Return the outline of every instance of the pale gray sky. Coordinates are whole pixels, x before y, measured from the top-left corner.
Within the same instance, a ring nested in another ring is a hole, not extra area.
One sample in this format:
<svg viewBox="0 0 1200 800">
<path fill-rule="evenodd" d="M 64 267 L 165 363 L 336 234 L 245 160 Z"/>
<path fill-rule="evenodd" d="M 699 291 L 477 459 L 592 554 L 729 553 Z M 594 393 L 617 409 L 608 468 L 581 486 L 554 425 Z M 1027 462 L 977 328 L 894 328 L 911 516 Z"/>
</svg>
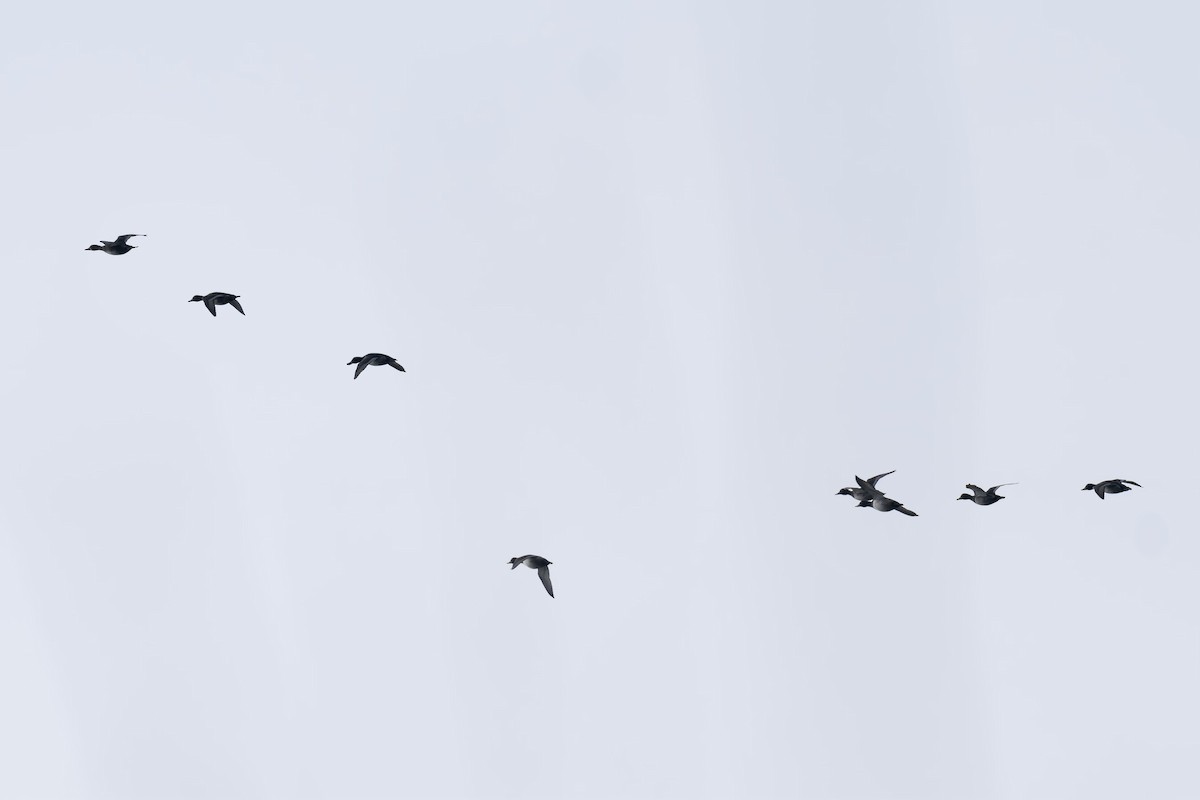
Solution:
<svg viewBox="0 0 1200 800">
<path fill-rule="evenodd" d="M 1200 547 L 1187 498 L 1197 482 L 1196 278 L 1200 115 L 1193 4 L 1005 3 L 202 3 L 23 3 L 7 9 L 0 61 L 0 217 L 8 234 L 0 358 L 6 366 L 0 490 L 0 796 L 15 798 L 1193 798 L 1200 794 Z M 836 489 L 892 468 L 881 487 L 921 514 L 917 519 L 856 509 Z M 1021 481 L 993 508 L 954 502 L 966 482 Z M 528 552 L 551 558 L 557 599 L 506 560 Z M 346 361 L 371 350 L 395 355 L 409 373 L 373 367 L 355 382 Z M 222 306 L 216 319 L 188 298 L 214 290 L 241 294 L 246 317 Z M 1146 487 L 1102 502 L 1079 487 L 1116 476 Z M 83 249 L 125 232 L 149 234 L 122 258 Z"/>
</svg>

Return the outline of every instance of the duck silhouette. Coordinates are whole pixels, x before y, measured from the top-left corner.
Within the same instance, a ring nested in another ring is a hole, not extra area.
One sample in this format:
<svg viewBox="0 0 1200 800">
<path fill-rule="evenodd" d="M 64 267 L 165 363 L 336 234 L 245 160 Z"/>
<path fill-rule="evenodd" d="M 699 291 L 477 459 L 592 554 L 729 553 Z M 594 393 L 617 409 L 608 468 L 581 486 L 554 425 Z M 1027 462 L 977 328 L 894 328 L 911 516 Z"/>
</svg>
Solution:
<svg viewBox="0 0 1200 800">
<path fill-rule="evenodd" d="M 100 240 L 100 244 L 94 244 L 89 246 L 85 251 L 102 251 L 111 255 L 123 255 L 136 248 L 136 246 L 128 244 L 128 240 L 135 236 L 145 236 L 137 234 L 126 234 L 120 236 L 114 241 Z"/>
<path fill-rule="evenodd" d="M 223 292 L 214 292 L 203 296 L 195 295 L 188 302 L 203 302 L 205 306 L 215 318 L 217 316 L 216 307 L 218 305 L 229 304 L 239 312 L 244 315 L 246 314 L 238 301 L 239 296 Z"/>
</svg>

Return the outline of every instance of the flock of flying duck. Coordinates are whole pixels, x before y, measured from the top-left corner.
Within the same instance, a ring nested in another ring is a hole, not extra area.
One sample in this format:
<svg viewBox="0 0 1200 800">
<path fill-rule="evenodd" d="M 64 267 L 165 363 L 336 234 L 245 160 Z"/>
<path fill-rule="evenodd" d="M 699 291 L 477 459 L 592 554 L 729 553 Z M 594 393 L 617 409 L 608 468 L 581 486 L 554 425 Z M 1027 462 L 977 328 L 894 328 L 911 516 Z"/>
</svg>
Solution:
<svg viewBox="0 0 1200 800">
<path fill-rule="evenodd" d="M 878 511 L 885 512 L 894 510 L 909 516 L 919 516 L 914 512 L 907 508 L 900 502 L 888 497 L 881 491 L 877 489 L 877 484 L 880 479 L 896 471 L 892 470 L 866 479 L 855 476 L 857 487 L 845 487 L 837 491 L 836 495 L 848 495 L 858 502 L 858 507 L 871 507 Z M 978 505 L 991 505 L 1006 497 L 996 493 L 997 489 L 1017 483 L 1004 483 L 985 489 L 973 484 L 967 484 L 965 488 L 971 490 L 971 494 L 963 493 L 956 500 L 969 500 Z M 1133 486 L 1142 486 L 1134 481 L 1126 479 L 1109 479 L 1096 484 L 1089 483 L 1083 487 L 1083 491 L 1093 490 L 1103 501 L 1106 494 L 1116 494 L 1130 491 Z"/>
<path fill-rule="evenodd" d="M 531 569 L 537 570 L 539 578 L 549 595 L 553 598 L 554 592 L 549 574 L 548 567 L 552 562 L 536 554 L 511 558 L 509 563 L 513 569 L 523 564 Z M 212 292 L 205 295 L 195 295 L 188 302 L 202 302 L 214 318 L 217 316 L 217 305 L 229 305 L 245 316 L 245 312 L 238 300 L 240 296 L 225 292 Z M 368 353 L 362 356 L 353 357 L 346 365 L 357 365 L 353 378 L 357 379 L 368 366 L 390 366 L 401 372 L 407 372 L 393 357 L 380 353 Z M 129 239 L 142 234 L 126 234 L 117 237 L 114 241 L 100 240 L 100 244 L 91 244 L 85 251 L 101 251 L 111 255 L 125 255 L 138 246 L 129 244 Z"/>
<path fill-rule="evenodd" d="M 836 495 L 848 495 L 858 502 L 857 507 L 870 507 L 881 512 L 898 511 L 902 514 L 914 517 L 918 515 L 898 501 L 888 497 L 877 488 L 878 481 L 896 470 L 892 470 L 866 479 L 855 476 L 857 486 L 841 488 Z M 548 568 L 552 562 L 538 555 L 526 555 L 510 559 L 511 570 L 523 565 L 535 570 L 548 594 L 553 598 L 554 594 Z M 216 318 L 218 305 L 229 305 L 245 316 L 238 296 L 225 292 L 213 292 L 206 295 L 194 295 L 189 302 L 202 302 L 211 314 Z M 357 365 L 354 375 L 356 380 L 367 366 L 390 366 L 401 372 L 407 371 L 392 357 L 378 352 L 351 358 L 347 365 Z M 1015 483 L 1004 483 L 985 489 L 973 484 L 965 485 L 972 493 L 962 493 L 957 499 L 971 501 L 978 505 L 992 505 L 1005 497 L 997 494 L 997 489 Z M 92 244 L 86 250 L 104 252 L 111 255 L 124 255 L 137 247 L 127 241 L 141 234 L 125 234 L 117 237 L 115 241 L 101 240 L 100 244 Z M 1116 494 L 1128 491 L 1139 483 L 1125 479 L 1109 479 L 1096 484 L 1088 483 L 1082 490 L 1092 490 L 1102 499 L 1108 494 Z"/>
</svg>

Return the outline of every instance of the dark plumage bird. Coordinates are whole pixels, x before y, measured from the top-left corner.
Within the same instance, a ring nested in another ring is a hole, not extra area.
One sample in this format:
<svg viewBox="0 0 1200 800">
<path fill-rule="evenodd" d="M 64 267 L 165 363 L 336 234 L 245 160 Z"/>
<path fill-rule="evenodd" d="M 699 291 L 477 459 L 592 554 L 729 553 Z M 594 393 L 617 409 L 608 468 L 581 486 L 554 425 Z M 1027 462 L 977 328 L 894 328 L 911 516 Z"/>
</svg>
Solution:
<svg viewBox="0 0 1200 800">
<path fill-rule="evenodd" d="M 860 507 L 867 506 L 871 504 L 872 495 L 869 491 L 859 487 L 844 487 L 835 494 L 840 495 L 848 495 L 859 502 Z M 894 473 L 895 469 L 872 477 L 866 480 L 870 490 L 875 490 L 877 482 L 883 477 Z"/>
<path fill-rule="evenodd" d="M 189 302 L 203 302 L 205 306 L 215 318 L 217 316 L 216 307 L 218 305 L 229 304 L 239 312 L 245 316 L 245 313 L 238 301 L 239 296 L 223 292 L 214 292 L 203 296 L 199 295 L 195 295 Z"/>
<path fill-rule="evenodd" d="M 532 569 L 536 569 L 539 577 L 549 595 L 553 598 L 554 592 L 549 574 L 548 567 L 552 562 L 540 556 L 534 555 L 526 555 L 510 559 L 511 568 L 513 569 L 522 564 Z"/>
<path fill-rule="evenodd" d="M 894 510 L 906 515 L 916 517 L 917 513 L 907 508 L 900 502 L 884 496 L 880 496 L 870 502 L 870 506 L 878 511 L 885 512 Z"/>
<path fill-rule="evenodd" d="M 1082 490 L 1094 490 L 1097 495 L 1103 500 L 1106 494 L 1115 494 L 1130 491 L 1132 486 L 1136 486 L 1141 488 L 1141 485 L 1133 481 L 1125 479 L 1113 479 L 1103 481 L 1097 484 L 1088 483 Z"/>
<path fill-rule="evenodd" d="M 117 237 L 116 241 L 112 241 L 100 240 L 101 244 L 94 244 L 85 249 L 88 251 L 102 251 L 112 255 L 122 255 L 137 247 L 132 245 L 128 244 L 128 240 L 135 236 L 145 236 L 136 234 L 127 234 Z"/>
<path fill-rule="evenodd" d="M 902 503 L 887 497 L 881 492 L 876 489 L 867 481 L 855 475 L 855 480 L 866 495 L 865 499 L 858 504 L 863 507 L 869 505 L 877 511 L 886 512 L 894 510 L 909 516 L 918 516 L 916 513 L 904 507 Z"/>
<path fill-rule="evenodd" d="M 996 490 L 1002 486 L 1013 485 L 1017 483 L 1007 483 L 991 487 L 985 491 L 978 486 L 971 484 L 967 484 L 966 488 L 971 489 L 973 494 L 962 493 L 957 499 L 960 500 L 970 500 L 979 505 L 991 505 L 1006 497 L 996 494 Z"/>
<path fill-rule="evenodd" d="M 389 365 L 401 372 L 406 372 L 405 368 L 396 361 L 393 357 L 379 353 L 369 353 L 365 355 L 352 358 L 346 365 L 358 364 L 353 378 L 356 380 L 367 366 L 376 365 Z"/>
</svg>

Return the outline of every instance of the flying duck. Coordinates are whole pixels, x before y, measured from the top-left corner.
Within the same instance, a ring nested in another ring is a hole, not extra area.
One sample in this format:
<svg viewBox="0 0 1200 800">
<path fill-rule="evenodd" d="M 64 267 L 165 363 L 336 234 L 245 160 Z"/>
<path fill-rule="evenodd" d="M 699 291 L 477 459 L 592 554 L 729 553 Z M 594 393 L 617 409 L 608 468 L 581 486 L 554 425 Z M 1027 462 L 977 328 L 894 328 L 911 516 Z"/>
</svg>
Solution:
<svg viewBox="0 0 1200 800">
<path fill-rule="evenodd" d="M 844 487 L 835 494 L 840 495 L 848 495 L 859 502 L 860 507 L 869 506 L 873 495 L 863 488 L 857 487 Z M 876 490 L 876 484 L 881 478 L 894 473 L 894 470 L 871 477 L 866 481 L 871 490 Z"/>
<path fill-rule="evenodd" d="M 909 516 L 918 516 L 916 513 L 904 507 L 902 503 L 887 497 L 881 492 L 874 488 L 870 483 L 855 475 L 856 482 L 866 495 L 864 499 L 858 504 L 861 508 L 869 505 L 877 511 L 886 512 L 895 510 Z"/>
<path fill-rule="evenodd" d="M 393 357 L 379 353 L 369 353 L 365 355 L 352 358 L 346 365 L 358 364 L 354 376 L 356 380 L 367 366 L 376 365 L 389 365 L 402 372 L 406 371 L 404 367 L 396 362 Z"/>
<path fill-rule="evenodd" d="M 223 292 L 214 292 L 203 296 L 199 295 L 195 295 L 189 302 L 203 302 L 206 307 L 215 318 L 217 315 L 216 306 L 221 305 L 228 304 L 244 315 L 246 314 L 238 301 L 239 296 Z"/>
<path fill-rule="evenodd" d="M 513 569 L 522 564 L 532 569 L 536 569 L 539 577 L 549 595 L 553 598 L 554 592 L 549 574 L 548 567 L 552 562 L 540 556 L 534 555 L 524 555 L 526 556 L 516 557 L 510 559 L 511 568 Z"/>
<path fill-rule="evenodd" d="M 1103 481 L 1097 484 L 1088 483 L 1082 490 L 1094 490 L 1097 495 L 1103 500 L 1107 493 L 1115 494 L 1130 491 L 1132 486 L 1142 487 L 1141 485 L 1133 481 L 1125 479 L 1112 479 Z"/>
<path fill-rule="evenodd" d="M 972 490 L 973 494 L 962 493 L 957 499 L 960 500 L 970 500 L 979 505 L 992 505 L 1005 497 L 996 494 L 996 490 L 1002 486 L 1013 485 L 1017 485 L 1014 483 L 1007 483 L 991 487 L 985 491 L 978 486 L 971 484 L 967 484 L 966 488 Z"/>
<path fill-rule="evenodd" d="M 117 237 L 116 241 L 111 241 L 101 240 L 101 244 L 94 244 L 85 249 L 88 251 L 102 251 L 112 255 L 122 255 L 137 247 L 127 243 L 129 239 L 135 236 L 145 236 L 136 234 L 127 234 Z"/>
</svg>

